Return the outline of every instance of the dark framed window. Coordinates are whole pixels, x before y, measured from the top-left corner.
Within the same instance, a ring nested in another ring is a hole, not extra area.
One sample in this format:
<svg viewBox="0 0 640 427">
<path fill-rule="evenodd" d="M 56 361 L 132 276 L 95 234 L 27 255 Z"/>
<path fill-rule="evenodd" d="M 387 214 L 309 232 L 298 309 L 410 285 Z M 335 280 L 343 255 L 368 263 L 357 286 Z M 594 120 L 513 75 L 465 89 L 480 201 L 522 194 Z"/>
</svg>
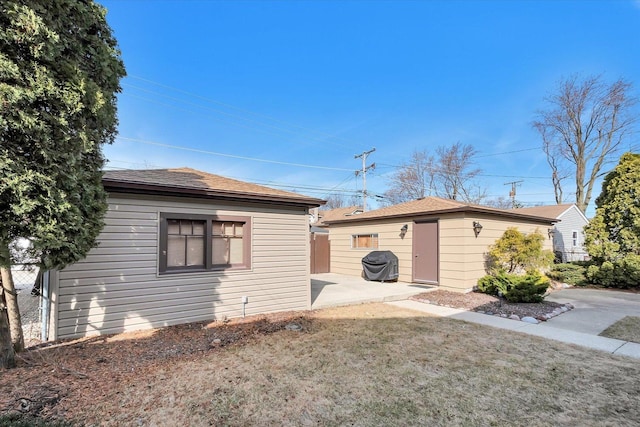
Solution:
<svg viewBox="0 0 640 427">
<path fill-rule="evenodd" d="M 251 217 L 233 216 L 193 215 L 166 213 L 160 213 L 160 246 L 159 250 L 160 258 L 159 273 L 166 273 L 232 269 L 249 269 L 251 256 Z"/>
</svg>

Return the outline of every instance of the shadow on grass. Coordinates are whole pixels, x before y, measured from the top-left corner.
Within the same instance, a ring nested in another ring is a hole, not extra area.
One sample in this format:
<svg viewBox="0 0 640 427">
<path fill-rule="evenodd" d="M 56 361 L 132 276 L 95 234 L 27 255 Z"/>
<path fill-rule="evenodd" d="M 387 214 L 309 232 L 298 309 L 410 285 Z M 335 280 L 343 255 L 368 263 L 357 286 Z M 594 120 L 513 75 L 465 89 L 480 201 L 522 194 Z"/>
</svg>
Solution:
<svg viewBox="0 0 640 427">
<path fill-rule="evenodd" d="M 628 420 L 640 419 L 640 404 L 637 399 L 640 366 L 632 360 L 539 338 L 450 319 L 427 316 L 386 304 L 363 304 L 354 306 L 212 324 L 198 323 L 163 329 L 142 337 L 130 333 L 29 352 L 16 370 L 3 372 L 0 378 L 0 399 L 10 396 L 13 402 L 41 384 L 64 388 L 61 400 L 40 412 L 44 420 L 59 418 L 89 424 L 120 425 L 381 425 L 555 425 L 625 424 Z M 296 323 L 303 333 L 286 330 Z"/>
</svg>

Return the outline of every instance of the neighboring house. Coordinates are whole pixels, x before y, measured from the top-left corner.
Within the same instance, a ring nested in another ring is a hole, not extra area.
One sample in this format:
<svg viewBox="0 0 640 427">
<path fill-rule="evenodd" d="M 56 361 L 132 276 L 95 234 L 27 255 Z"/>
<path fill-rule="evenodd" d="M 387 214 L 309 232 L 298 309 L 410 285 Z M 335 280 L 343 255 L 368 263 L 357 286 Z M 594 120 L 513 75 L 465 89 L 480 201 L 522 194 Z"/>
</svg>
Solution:
<svg viewBox="0 0 640 427">
<path fill-rule="evenodd" d="M 86 258 L 60 271 L 49 272 L 50 306 L 49 339 L 56 339 L 161 327 L 169 325 L 286 310 L 310 309 L 309 244 L 308 210 L 325 202 L 318 199 L 226 178 L 187 168 L 175 169 L 106 171 L 102 182 L 109 195 L 105 226 L 98 238 L 98 246 L 90 251 Z"/>
<path fill-rule="evenodd" d="M 485 257 L 489 246 L 499 238 L 508 227 L 516 227 L 520 232 L 529 233 L 538 230 L 545 236 L 544 249 L 552 249 L 551 239 L 547 239 L 547 231 L 557 221 L 553 218 L 475 205 L 434 197 L 429 197 L 347 217 L 328 221 L 331 245 L 331 272 L 359 276 L 362 271 L 361 259 L 373 250 L 391 250 L 399 259 L 399 281 L 438 285 L 443 288 L 455 291 L 469 291 L 476 285 L 479 278 L 485 275 Z"/>
<path fill-rule="evenodd" d="M 579 208 L 574 204 L 561 204 L 559 205 L 540 206 L 534 207 L 517 209 L 518 212 L 529 214 L 555 218 L 560 220 L 550 232 L 553 239 L 553 248 L 557 258 L 561 259 L 562 262 L 588 260 L 588 254 L 584 248 L 584 227 L 590 222 Z"/>
<path fill-rule="evenodd" d="M 312 222 L 311 226 L 327 229 L 328 227 L 327 222 L 348 217 L 361 214 L 363 211 L 361 207 L 353 206 L 348 207 L 344 207 L 327 210 L 318 209 L 316 213 L 316 220 Z"/>
</svg>

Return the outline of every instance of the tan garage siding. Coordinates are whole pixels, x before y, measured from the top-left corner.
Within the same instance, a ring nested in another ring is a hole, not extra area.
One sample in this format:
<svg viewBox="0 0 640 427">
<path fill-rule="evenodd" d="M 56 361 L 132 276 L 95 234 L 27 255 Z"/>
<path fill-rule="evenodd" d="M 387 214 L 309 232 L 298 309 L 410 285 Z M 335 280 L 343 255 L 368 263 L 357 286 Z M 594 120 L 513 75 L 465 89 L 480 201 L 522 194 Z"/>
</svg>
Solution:
<svg viewBox="0 0 640 427">
<path fill-rule="evenodd" d="M 331 271 L 335 273 L 354 275 L 361 275 L 361 260 L 370 250 L 351 249 L 351 234 L 379 233 L 379 250 L 392 250 L 399 258 L 400 281 L 412 282 L 413 278 L 412 273 L 412 234 L 414 221 L 438 220 L 439 232 L 439 286 L 444 289 L 462 292 L 470 291 L 477 283 L 478 279 L 485 275 L 485 257 L 489 247 L 510 227 L 517 227 L 521 232 L 529 233 L 539 230 L 545 238 L 544 243 L 545 249 L 552 249 L 552 241 L 547 238 L 547 230 L 552 224 L 542 219 L 523 219 L 493 214 L 454 212 L 432 216 L 418 215 L 414 218 L 374 219 L 358 222 L 339 222 L 330 224 L 331 254 Z M 473 221 L 479 221 L 484 228 L 476 238 L 473 228 Z M 400 227 L 408 223 L 409 229 L 404 239 L 399 238 Z"/>
<path fill-rule="evenodd" d="M 445 289 L 456 290 L 464 288 L 465 284 L 467 261 L 466 245 L 469 232 L 473 234 L 473 230 L 464 230 L 464 214 L 455 214 L 441 217 L 439 223 L 439 235 L 440 239 L 439 244 L 440 257 L 439 286 Z"/>
<path fill-rule="evenodd" d="M 530 233 L 539 230 L 545 238 L 544 243 L 544 249 L 551 249 L 552 245 L 551 240 L 547 238 L 547 229 L 550 225 L 509 218 L 502 218 L 494 216 L 476 216 L 463 216 L 456 218 L 448 218 L 441 220 L 441 287 L 451 290 L 460 291 L 469 291 L 477 284 L 477 280 L 486 274 L 485 267 L 485 257 L 490 246 L 510 227 L 515 227 L 523 233 Z M 479 221 L 483 227 L 477 239 L 473 231 L 473 221 Z"/>
<path fill-rule="evenodd" d="M 331 272 L 340 274 L 355 275 L 361 275 L 362 268 L 361 259 L 373 250 L 390 250 L 398 257 L 399 269 L 399 281 L 411 282 L 412 242 L 412 221 L 382 220 L 355 225 L 341 224 L 331 225 L 329 238 L 331 242 Z M 379 235 L 379 249 L 351 249 L 351 236 L 355 234 L 375 234 Z M 409 228 L 404 238 L 400 238 L 400 230 L 405 223 Z"/>
<path fill-rule="evenodd" d="M 240 316 L 242 312 L 241 296 L 248 296 L 246 315 L 277 311 L 310 308 L 308 221 L 304 208 L 250 207 L 238 204 L 217 205 L 209 201 L 187 202 L 182 199 L 119 195 L 111 197 L 103 231 L 99 237 L 99 246 L 91 251 L 85 259 L 52 275 L 53 308 L 50 339 L 160 327 L 180 323 Z M 167 274 L 158 275 L 159 212 L 199 214 L 238 215 L 251 217 L 252 233 L 251 270 Z"/>
</svg>

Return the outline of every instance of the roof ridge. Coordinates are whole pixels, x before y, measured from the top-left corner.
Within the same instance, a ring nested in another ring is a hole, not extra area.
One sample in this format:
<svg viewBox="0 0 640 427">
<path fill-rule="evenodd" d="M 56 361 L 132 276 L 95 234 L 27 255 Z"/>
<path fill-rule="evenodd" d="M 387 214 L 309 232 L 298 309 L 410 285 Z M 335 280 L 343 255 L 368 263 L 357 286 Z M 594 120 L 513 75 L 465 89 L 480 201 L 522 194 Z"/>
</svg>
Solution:
<svg viewBox="0 0 640 427">
<path fill-rule="evenodd" d="M 441 197 L 439 196 L 427 196 L 416 200 L 429 199 L 435 199 L 451 204 L 458 206 L 471 206 L 471 204 L 453 199 Z"/>
</svg>

